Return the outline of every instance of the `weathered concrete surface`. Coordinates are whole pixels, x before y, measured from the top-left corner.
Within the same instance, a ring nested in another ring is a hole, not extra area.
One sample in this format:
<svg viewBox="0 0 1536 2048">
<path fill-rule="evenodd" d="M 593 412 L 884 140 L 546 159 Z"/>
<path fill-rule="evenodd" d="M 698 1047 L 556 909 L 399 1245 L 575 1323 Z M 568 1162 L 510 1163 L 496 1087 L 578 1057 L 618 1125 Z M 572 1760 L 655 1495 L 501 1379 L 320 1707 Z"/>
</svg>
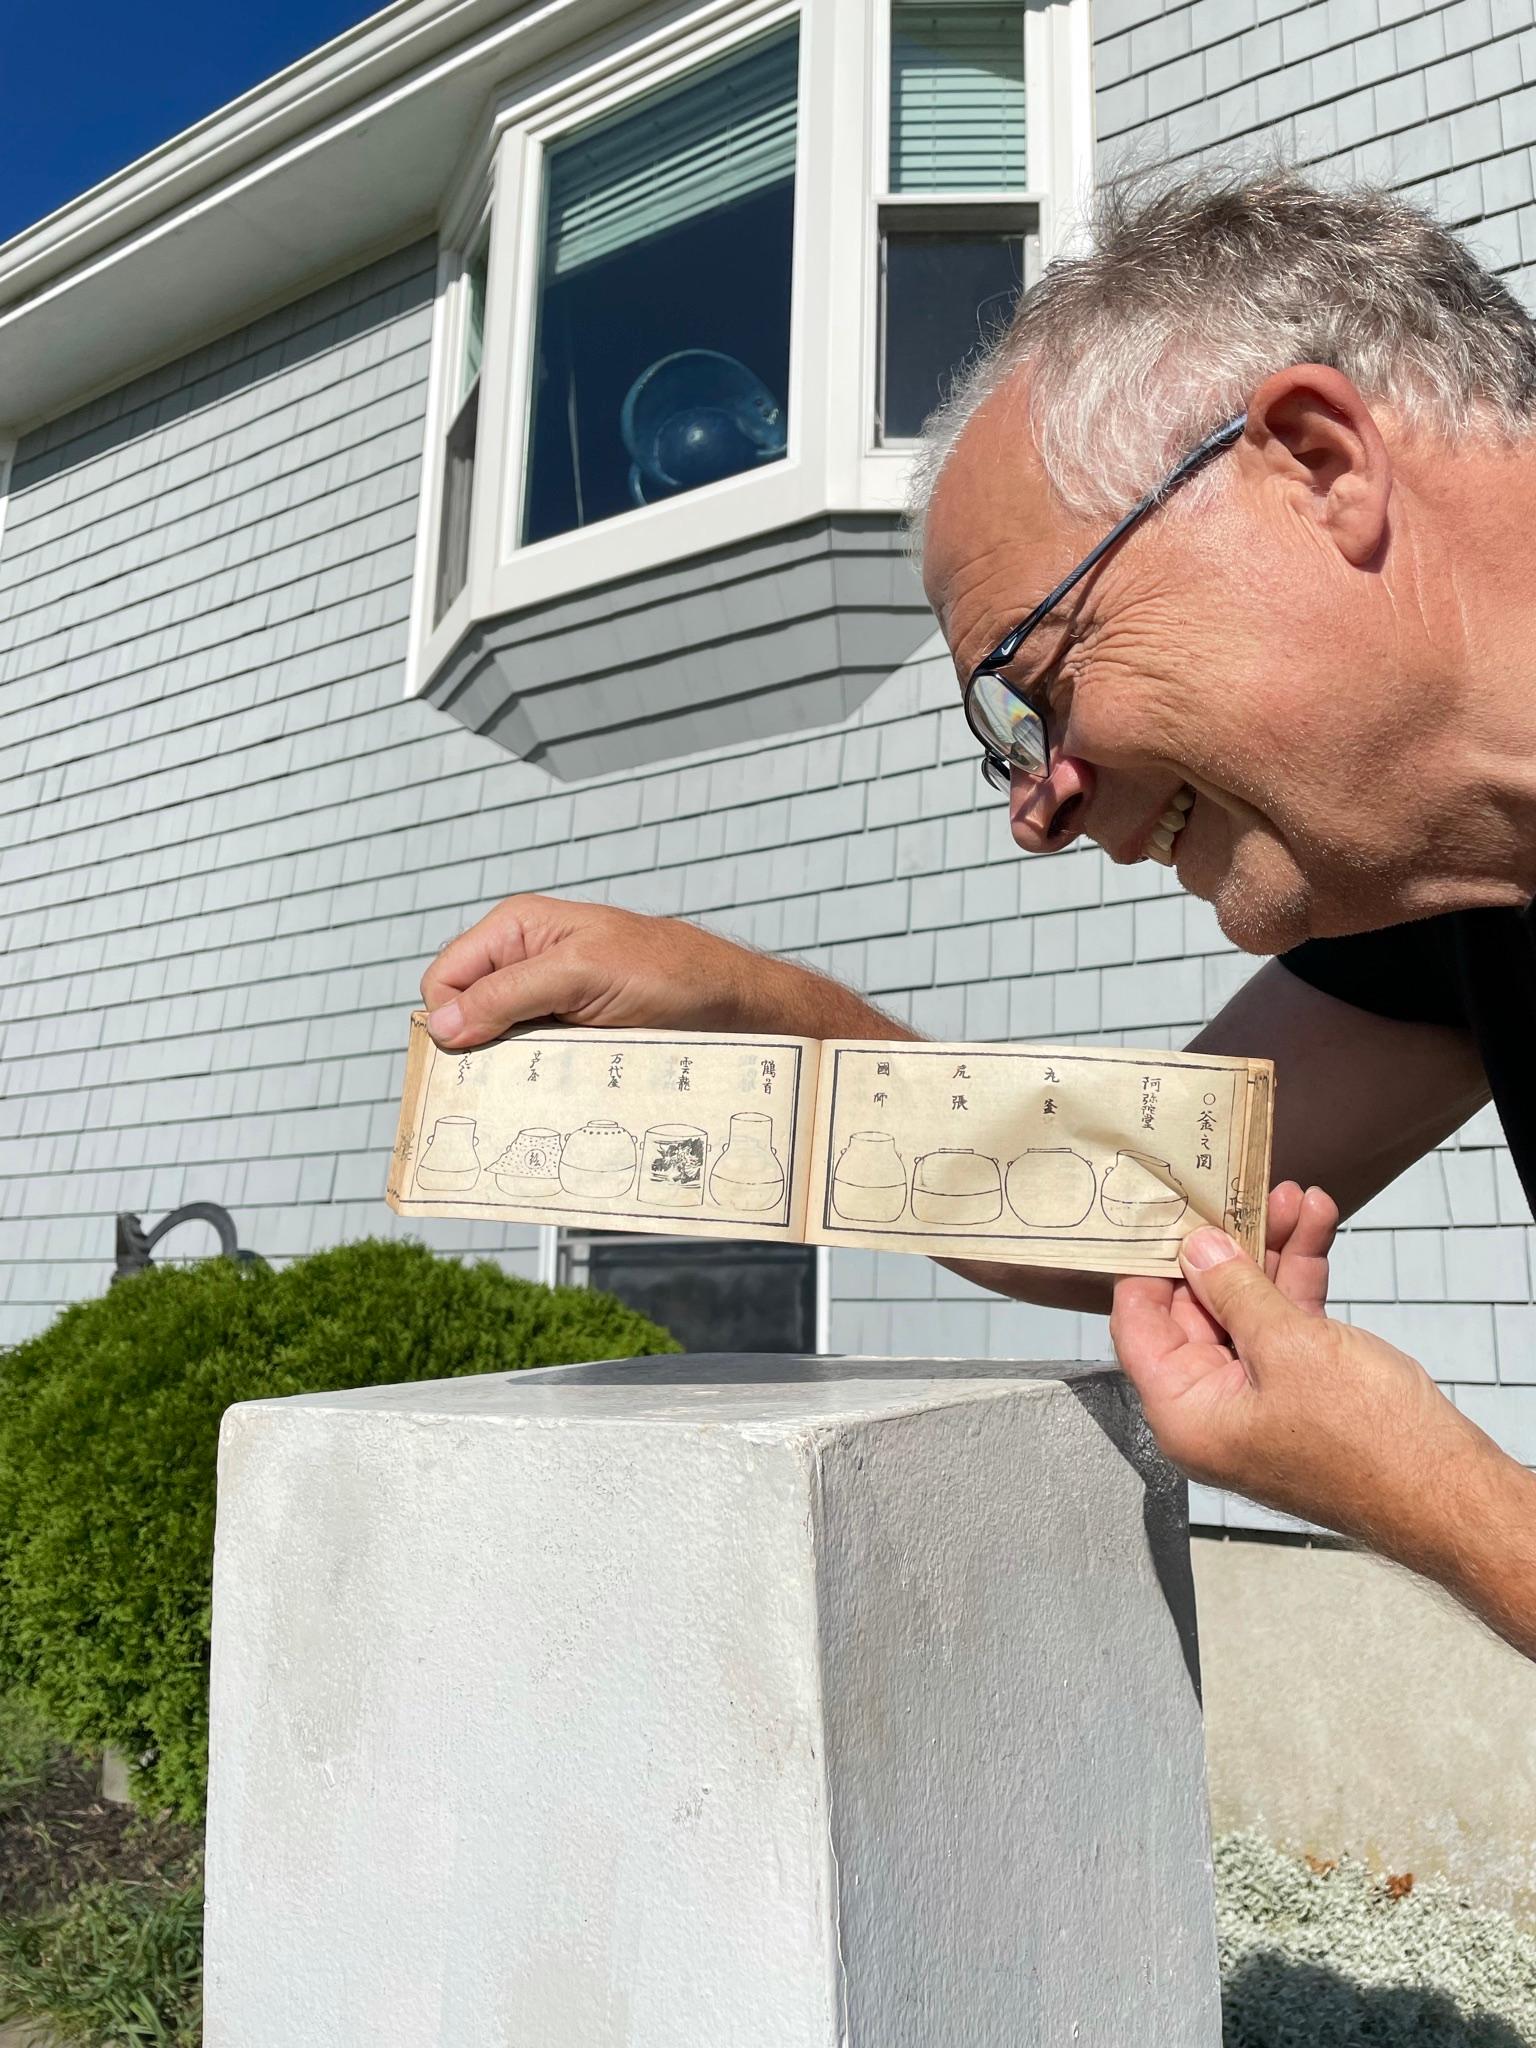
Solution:
<svg viewBox="0 0 1536 2048">
<path fill-rule="evenodd" d="M 1536 1923 L 1536 1667 L 1491 1635 L 1438 1590 L 1374 1557 L 1350 1551 L 1196 1537 L 1192 1544 L 1203 1664 L 1212 1813 L 1216 1831 L 1254 1824 L 1285 1847 L 1330 1858 L 1347 1850 L 1394 1872 L 1444 1873 L 1478 1899 Z"/>
<path fill-rule="evenodd" d="M 225 1419 L 216 1564 L 207 1982 L 207 2048 L 376 2048 L 670 2048 L 707 2041 L 737 2048 L 1128 2048 L 1215 2048 L 1220 2036 L 1204 1784 L 1180 1485 L 1152 1451 L 1119 1375 L 1099 1369 L 892 1361 L 693 1358 L 583 1367 L 247 1405 Z"/>
</svg>

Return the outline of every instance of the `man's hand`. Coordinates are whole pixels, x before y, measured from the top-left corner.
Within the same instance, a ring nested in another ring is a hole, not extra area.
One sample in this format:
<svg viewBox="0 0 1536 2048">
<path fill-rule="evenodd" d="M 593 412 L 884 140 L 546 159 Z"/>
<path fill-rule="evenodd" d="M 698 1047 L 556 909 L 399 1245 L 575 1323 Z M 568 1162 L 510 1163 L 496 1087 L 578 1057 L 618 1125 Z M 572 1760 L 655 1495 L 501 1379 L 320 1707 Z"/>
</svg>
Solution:
<svg viewBox="0 0 1536 2048">
<path fill-rule="evenodd" d="M 600 905 L 536 895 L 510 896 L 440 953 L 421 978 L 430 1033 L 444 1051 L 478 1047 L 515 1025 L 545 1019 L 586 1026 L 675 1028 L 691 1030 L 785 1032 L 800 1036 L 905 1039 L 914 1035 L 840 985 L 801 966 L 752 951 L 681 920 L 648 916 Z"/>
<path fill-rule="evenodd" d="M 1444 1584 L 1527 1654 L 1536 1655 L 1536 1481 L 1454 1408 L 1419 1363 L 1378 1337 L 1326 1317 L 1327 1258 L 1339 1217 L 1330 1196 L 1284 1183 L 1270 1196 L 1267 1271 L 1262 1270 L 1223 1232 L 1208 1226 L 1191 1234 L 1181 1250 L 1182 1283 L 1128 1277 L 1117 1284 L 1110 1330 L 1121 1362 L 1139 1391 L 1147 1419 L 1165 1453 L 1189 1475 L 1339 1531 Z"/>
</svg>

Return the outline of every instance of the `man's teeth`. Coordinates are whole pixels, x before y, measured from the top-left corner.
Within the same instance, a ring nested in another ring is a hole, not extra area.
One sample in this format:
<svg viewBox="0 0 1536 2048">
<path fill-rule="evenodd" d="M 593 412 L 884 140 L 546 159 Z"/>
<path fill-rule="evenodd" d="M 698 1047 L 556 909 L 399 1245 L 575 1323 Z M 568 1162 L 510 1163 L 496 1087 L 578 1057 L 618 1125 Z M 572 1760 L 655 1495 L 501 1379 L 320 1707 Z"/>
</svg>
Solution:
<svg viewBox="0 0 1536 2048">
<path fill-rule="evenodd" d="M 1175 839 L 1185 823 L 1194 801 L 1194 793 L 1186 786 L 1181 786 L 1172 799 L 1169 807 L 1161 816 L 1149 839 L 1147 853 L 1150 858 L 1167 867 L 1173 864 L 1172 850 Z"/>
</svg>

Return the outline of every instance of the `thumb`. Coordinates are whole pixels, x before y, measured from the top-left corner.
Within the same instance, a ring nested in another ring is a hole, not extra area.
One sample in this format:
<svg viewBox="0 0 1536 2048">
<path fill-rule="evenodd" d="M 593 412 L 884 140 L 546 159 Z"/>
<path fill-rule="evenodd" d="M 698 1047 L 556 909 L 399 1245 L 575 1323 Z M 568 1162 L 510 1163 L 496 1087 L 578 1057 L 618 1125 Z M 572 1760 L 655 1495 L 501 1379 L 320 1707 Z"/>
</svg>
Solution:
<svg viewBox="0 0 1536 2048">
<path fill-rule="evenodd" d="M 1192 1232 L 1180 1246 L 1180 1262 L 1187 1282 L 1199 1302 L 1226 1331 L 1244 1360 L 1262 1367 L 1266 1342 L 1289 1326 L 1299 1311 L 1225 1231 L 1207 1226 Z"/>
</svg>

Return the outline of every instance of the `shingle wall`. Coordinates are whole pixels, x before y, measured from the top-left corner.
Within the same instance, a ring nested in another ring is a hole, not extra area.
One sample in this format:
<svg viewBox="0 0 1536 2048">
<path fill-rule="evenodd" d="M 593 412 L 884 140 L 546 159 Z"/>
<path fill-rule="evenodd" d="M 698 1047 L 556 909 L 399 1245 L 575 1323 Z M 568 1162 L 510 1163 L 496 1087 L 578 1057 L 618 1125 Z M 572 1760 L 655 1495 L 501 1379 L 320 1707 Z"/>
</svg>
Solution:
<svg viewBox="0 0 1536 2048">
<path fill-rule="evenodd" d="M 690 917 L 830 968 L 933 1034 L 1178 1044 L 1250 971 L 1161 868 L 1114 869 L 1092 849 L 1026 864 L 981 785 L 943 656 L 921 657 L 881 687 L 850 723 L 571 787 L 401 693 L 431 290 L 431 250 L 419 245 L 73 415 L 21 447 L 0 557 L 0 922 L 4 935 L 4 1097 L 0 1104 L 0 1342 L 22 1336 L 107 1277 L 113 1212 L 212 1197 L 235 1209 L 245 1240 L 277 1256 L 395 1225 L 377 1194 L 392 1127 L 402 1025 L 425 956 L 506 892 L 543 887 Z M 1530 174 L 1516 114 L 1529 8 L 1269 7 L 1217 0 L 1176 8 L 1096 0 L 1105 143 L 1194 145 L 1200 93 L 1255 92 L 1245 132 L 1396 89 L 1409 50 L 1429 106 L 1445 63 L 1466 56 L 1476 99 L 1444 114 L 1482 194 L 1526 190 L 1489 220 L 1523 220 Z M 1423 1355 L 1481 1422 L 1536 1460 L 1536 1313 L 1530 1302 L 1531 1229 L 1492 1118 L 1485 1115 L 1376 1202 L 1342 1246 L 1337 1293 L 1346 1310 Z M 1103 1354 L 1098 1322 L 994 1301 L 920 1260 L 840 1253 L 833 1259 L 833 1349 L 1026 1356 Z M 430 1226 L 443 1249 L 488 1250 L 531 1272 L 533 1245 L 488 1226 Z"/>
</svg>

